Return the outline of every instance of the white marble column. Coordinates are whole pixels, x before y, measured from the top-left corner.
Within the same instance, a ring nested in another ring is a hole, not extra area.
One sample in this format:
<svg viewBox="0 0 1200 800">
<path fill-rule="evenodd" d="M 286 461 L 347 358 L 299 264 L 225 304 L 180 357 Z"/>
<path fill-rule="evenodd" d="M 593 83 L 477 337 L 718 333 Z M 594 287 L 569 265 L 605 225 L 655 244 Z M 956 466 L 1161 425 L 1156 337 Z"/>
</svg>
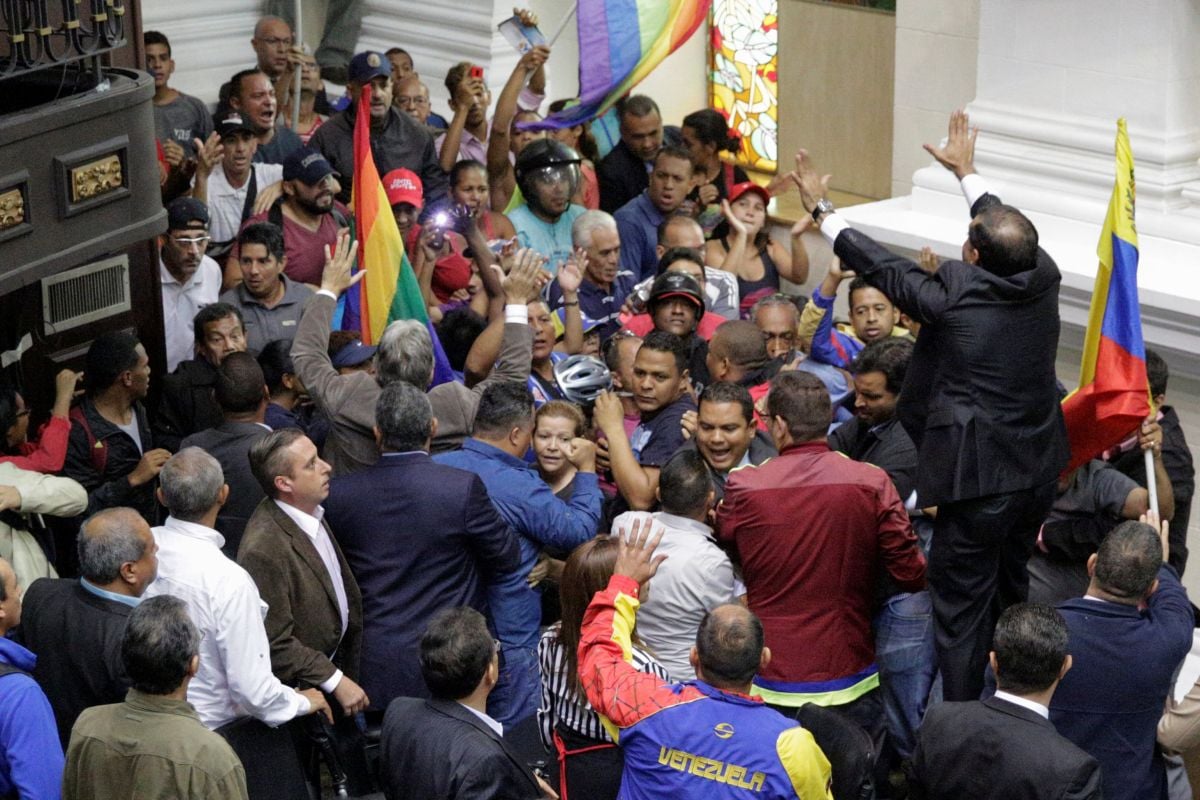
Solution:
<svg viewBox="0 0 1200 800">
<path fill-rule="evenodd" d="M 1200 374 L 1200 146 L 1200 6 L 1192 0 L 980 0 L 976 88 L 968 110 L 980 130 L 976 166 L 1005 201 L 1024 209 L 1037 224 L 1043 245 L 1063 270 L 1062 310 L 1065 342 L 1077 338 L 1086 318 L 1097 261 L 1095 250 L 1114 176 L 1113 144 L 1118 116 L 1127 117 L 1136 166 L 1140 250 L 1139 285 L 1146 341 L 1169 350 L 1181 373 Z M 933 163 L 914 172 L 912 194 L 845 210 L 856 225 L 893 247 L 913 251 L 928 243 L 944 256 L 956 256 L 966 232 L 967 210 L 952 175 Z M 939 68 L 935 57 L 904 75 L 897 63 L 897 103 L 902 82 L 919 84 L 934 80 L 926 71 Z"/>
</svg>

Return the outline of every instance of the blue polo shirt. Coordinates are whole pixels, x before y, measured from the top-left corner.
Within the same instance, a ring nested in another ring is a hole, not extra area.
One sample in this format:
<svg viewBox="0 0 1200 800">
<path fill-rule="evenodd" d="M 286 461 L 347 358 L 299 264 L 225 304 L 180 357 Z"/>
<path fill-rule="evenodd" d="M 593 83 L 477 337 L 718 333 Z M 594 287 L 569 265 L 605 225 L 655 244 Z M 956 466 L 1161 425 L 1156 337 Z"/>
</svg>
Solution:
<svg viewBox="0 0 1200 800">
<path fill-rule="evenodd" d="M 481 479 L 497 512 L 518 535 L 522 563 L 518 569 L 499 578 L 488 587 L 488 600 L 498 636 L 504 645 L 536 649 L 541 615 L 540 591 L 526 584 L 526 577 L 535 564 L 542 548 L 547 546 L 568 552 L 596 535 L 600 521 L 602 497 L 595 473 L 577 473 L 570 503 L 559 500 L 533 467 L 503 451 L 474 438 L 467 438 L 461 450 L 435 455 L 434 462 L 475 473 Z"/>
<path fill-rule="evenodd" d="M 658 238 L 658 229 L 666 217 L 651 202 L 646 191 L 642 193 L 616 211 L 613 215 L 617 223 L 621 245 L 621 269 L 630 271 L 636 275 L 638 281 L 654 276 L 658 260 L 656 253 Z"/>
</svg>

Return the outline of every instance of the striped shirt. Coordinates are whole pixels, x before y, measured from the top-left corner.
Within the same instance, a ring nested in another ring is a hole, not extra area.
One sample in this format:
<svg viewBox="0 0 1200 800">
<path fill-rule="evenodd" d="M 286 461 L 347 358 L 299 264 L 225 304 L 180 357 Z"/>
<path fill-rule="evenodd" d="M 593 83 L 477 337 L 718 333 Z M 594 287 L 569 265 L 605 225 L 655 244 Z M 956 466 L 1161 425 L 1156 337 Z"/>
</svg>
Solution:
<svg viewBox="0 0 1200 800">
<path fill-rule="evenodd" d="M 557 724 L 586 738 L 609 743 L 613 741 L 601 724 L 598 715 L 581 692 L 572 691 L 567 684 L 567 671 L 562 648 L 557 636 L 559 625 L 555 624 L 542 635 L 538 648 L 538 654 L 541 677 L 541 704 L 538 711 L 539 731 L 544 746 L 553 752 L 552 730 Z M 667 670 L 646 651 L 634 646 L 631 650 L 632 664 L 638 671 L 655 675 L 664 683 L 670 682 Z"/>
</svg>

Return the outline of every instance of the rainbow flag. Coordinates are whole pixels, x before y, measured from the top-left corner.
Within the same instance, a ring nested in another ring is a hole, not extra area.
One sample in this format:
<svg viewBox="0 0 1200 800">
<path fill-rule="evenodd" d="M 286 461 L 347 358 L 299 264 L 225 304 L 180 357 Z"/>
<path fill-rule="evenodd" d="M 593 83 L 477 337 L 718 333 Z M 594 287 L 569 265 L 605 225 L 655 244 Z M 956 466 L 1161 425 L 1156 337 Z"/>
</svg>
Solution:
<svg viewBox="0 0 1200 800">
<path fill-rule="evenodd" d="M 347 295 L 340 328 L 347 330 L 359 330 L 365 343 L 376 344 L 388 324 L 396 320 L 411 319 L 425 324 L 432 339 L 435 358 L 433 385 L 454 380 L 453 373 L 435 330 L 430 322 L 417 278 L 408 258 L 373 157 L 370 142 L 370 102 L 371 86 L 364 86 L 357 107 L 354 135 L 354 164 L 352 203 L 359 244 L 357 269 L 366 269 L 366 276 Z"/>
<path fill-rule="evenodd" d="M 1082 465 L 1125 438 L 1150 414 L 1151 408 L 1137 290 L 1138 241 L 1135 225 L 1135 196 L 1134 163 L 1124 117 L 1118 121 L 1116 143 L 1116 178 L 1098 248 L 1099 264 L 1091 302 L 1083 354 L 1079 388 L 1062 402 L 1071 449 L 1068 471 Z"/>
<path fill-rule="evenodd" d="M 540 121 L 523 124 L 517 127 L 532 129 L 562 129 L 582 124 L 602 115 L 690 37 L 705 20 L 712 0 L 578 0 L 577 15 L 580 60 L 579 71 L 580 102 Z"/>
</svg>

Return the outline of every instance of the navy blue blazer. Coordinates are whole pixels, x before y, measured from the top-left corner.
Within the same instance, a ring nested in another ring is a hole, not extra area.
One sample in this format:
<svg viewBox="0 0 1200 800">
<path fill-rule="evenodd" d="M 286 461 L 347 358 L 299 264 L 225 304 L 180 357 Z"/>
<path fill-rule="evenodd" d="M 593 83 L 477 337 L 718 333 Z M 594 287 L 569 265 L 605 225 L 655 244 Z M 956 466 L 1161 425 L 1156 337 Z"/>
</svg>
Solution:
<svg viewBox="0 0 1200 800">
<path fill-rule="evenodd" d="M 945 261 L 932 276 L 908 259 L 894 254 L 857 230 L 847 229 L 838 234 L 833 250 L 847 266 L 892 299 L 897 306 L 922 323 L 897 408 L 897 416 L 919 450 L 917 492 L 923 507 L 1034 488 L 1054 480 L 1067 463 L 1069 451 L 1057 389 L 1055 367 L 1059 329 L 1058 299 L 1061 274 L 1051 257 L 1039 248 L 1035 267 L 1006 277 L 961 261 Z M 987 193 L 972 207 L 972 216 L 1000 200 Z"/>
<path fill-rule="evenodd" d="M 430 618 L 442 608 L 468 606 L 487 614 L 486 585 L 490 578 L 517 570 L 521 559 L 516 536 L 497 514 L 480 479 L 472 473 L 434 463 L 426 452 L 385 454 L 373 467 L 333 479 L 325 505 L 326 517 L 360 587 L 363 600 L 363 640 L 360 671 L 362 685 L 375 709 L 384 709 L 397 696 L 428 697 L 418 661 L 419 642 Z"/>
<path fill-rule="evenodd" d="M 1131 606 L 1082 598 L 1071 600 L 1057 606 L 1068 624 L 1073 666 L 1057 688 L 1050 706 L 1051 720 L 1059 732 L 1101 762 L 1104 797 L 1110 800 L 1155 800 L 1166 797 L 1164 764 L 1156 747 L 1156 729 L 1175 671 L 1191 647 L 1195 621 L 1190 602 L 1173 569 L 1165 564 L 1159 571 L 1159 588 L 1150 598 L 1145 612 Z"/>
</svg>

